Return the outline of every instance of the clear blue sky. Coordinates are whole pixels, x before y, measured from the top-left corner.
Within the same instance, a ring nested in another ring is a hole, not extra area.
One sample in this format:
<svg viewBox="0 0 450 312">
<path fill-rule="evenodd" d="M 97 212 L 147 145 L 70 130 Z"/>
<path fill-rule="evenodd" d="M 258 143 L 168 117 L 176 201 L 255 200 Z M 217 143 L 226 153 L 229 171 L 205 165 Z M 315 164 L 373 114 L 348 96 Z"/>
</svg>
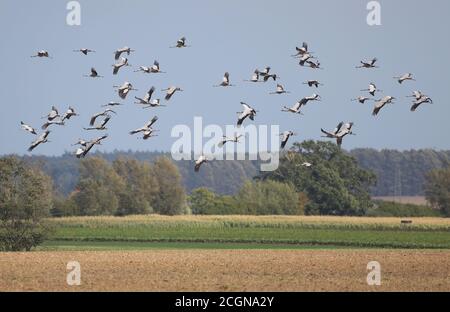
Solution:
<svg viewBox="0 0 450 312">
<path fill-rule="evenodd" d="M 279 124 L 282 130 L 293 130 L 299 134 L 297 140 L 320 139 L 320 127 L 333 128 L 340 121 L 354 121 L 356 135 L 345 139 L 344 148 L 363 147 L 409 149 L 428 148 L 449 149 L 450 109 L 448 97 L 450 44 L 448 35 L 450 2 L 444 0 L 422 1 L 381 1 L 382 26 L 369 27 L 366 23 L 366 1 L 238 1 L 93 1 L 81 0 L 81 26 L 66 26 L 66 1 L 33 1 L 1 0 L 0 5 L 0 26 L 2 30 L 1 67 L 0 154 L 25 154 L 33 136 L 20 129 L 20 120 L 39 128 L 42 123 L 41 117 L 55 104 L 62 112 L 71 104 L 82 115 L 72 120 L 63 128 L 55 127 L 51 137 L 52 142 L 37 148 L 34 154 L 58 155 L 72 150 L 70 144 L 80 138 L 92 138 L 98 134 L 81 130 L 87 125 L 90 115 L 101 110 L 100 105 L 118 98 L 111 85 L 131 81 L 139 91 L 131 94 L 110 123 L 110 139 L 99 149 L 104 151 L 121 150 L 169 150 L 175 139 L 170 137 L 170 130 L 176 124 L 192 124 L 194 116 L 204 116 L 204 122 L 222 125 L 235 123 L 240 101 L 248 102 L 259 110 L 255 124 Z M 150 86 L 155 85 L 161 98 L 160 89 L 172 84 L 179 85 L 186 91 L 176 95 L 164 109 L 144 110 L 133 104 L 133 95 L 142 96 Z M 150 65 L 158 58 L 166 75 L 147 75 L 133 72 L 133 68 L 122 69 L 117 76 L 112 76 L 113 50 L 126 45 L 137 50 L 128 59 L 133 66 Z M 376 82 L 383 93 L 398 97 L 397 103 L 384 109 L 377 118 L 371 116 L 373 103 L 362 105 L 348 100 L 360 94 L 370 81 Z M 281 113 L 280 108 L 316 91 L 300 83 L 307 79 L 318 79 L 326 85 L 317 91 L 324 98 L 322 102 L 308 104 L 304 111 L 305 117 Z M 276 83 L 250 84 L 241 81 L 249 78 L 256 67 L 262 69 L 267 64 L 282 77 L 281 82 L 291 94 L 284 96 L 269 95 Z M 291 55 L 302 41 L 307 41 L 326 69 L 317 71 L 299 67 Z M 141 126 L 155 114 L 159 116 L 157 127 L 161 131 L 158 137 L 145 141 L 130 136 L 127 131 Z M 436 104 L 423 106 L 415 113 L 409 112 L 410 102 L 405 96 L 415 89 L 420 89 L 432 97 Z M 381 68 L 374 70 L 358 70 L 354 68 L 360 60 L 378 57 Z M 392 77 L 407 72 L 413 72 L 417 80 L 400 86 Z M 221 79 L 224 71 L 229 71 L 234 88 L 213 88 Z M 192 47 L 187 49 L 168 49 L 183 34 Z M 28 57 L 41 49 L 48 50 L 54 59 L 41 59 Z M 92 65 L 105 79 L 83 79 Z M 98 52 L 85 56 L 71 51 L 83 47 L 94 49 Z"/>
</svg>

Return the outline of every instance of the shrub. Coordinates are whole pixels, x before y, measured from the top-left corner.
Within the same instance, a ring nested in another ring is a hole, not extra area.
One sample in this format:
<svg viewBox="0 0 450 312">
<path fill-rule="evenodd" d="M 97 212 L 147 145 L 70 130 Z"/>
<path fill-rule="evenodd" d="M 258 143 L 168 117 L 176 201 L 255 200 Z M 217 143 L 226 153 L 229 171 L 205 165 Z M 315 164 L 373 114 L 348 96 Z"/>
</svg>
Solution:
<svg viewBox="0 0 450 312">
<path fill-rule="evenodd" d="M 0 250 L 5 251 L 14 251 L 29 250 L 43 242 L 49 233 L 49 228 L 42 219 L 48 216 L 52 205 L 52 184 L 50 178 L 37 168 L 28 165 L 14 157 L 7 157 L 0 159 Z"/>
<path fill-rule="evenodd" d="M 366 214 L 367 216 L 378 217 L 440 217 L 441 215 L 439 211 L 430 207 L 418 205 L 410 204 L 405 204 L 393 202 L 379 201 L 375 201 L 374 207 L 368 210 Z"/>
</svg>

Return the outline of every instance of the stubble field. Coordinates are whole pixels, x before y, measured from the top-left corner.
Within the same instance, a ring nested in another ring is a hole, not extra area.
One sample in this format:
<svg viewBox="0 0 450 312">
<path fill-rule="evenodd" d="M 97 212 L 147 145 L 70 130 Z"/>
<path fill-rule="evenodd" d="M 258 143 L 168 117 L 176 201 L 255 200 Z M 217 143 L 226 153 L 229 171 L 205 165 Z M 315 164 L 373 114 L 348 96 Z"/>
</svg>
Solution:
<svg viewBox="0 0 450 312">
<path fill-rule="evenodd" d="M 72 251 L 17 253 L 0 253 L 0 291 L 193 291 L 450 291 L 450 251 L 375 250 L 205 250 L 191 250 L 106 251 Z M 67 266 L 68 261 L 78 261 L 81 266 L 81 286 L 68 286 L 66 282 Z M 371 261 L 378 261 L 381 266 L 382 286 L 368 286 L 366 280 L 368 272 L 367 265 Z"/>
</svg>

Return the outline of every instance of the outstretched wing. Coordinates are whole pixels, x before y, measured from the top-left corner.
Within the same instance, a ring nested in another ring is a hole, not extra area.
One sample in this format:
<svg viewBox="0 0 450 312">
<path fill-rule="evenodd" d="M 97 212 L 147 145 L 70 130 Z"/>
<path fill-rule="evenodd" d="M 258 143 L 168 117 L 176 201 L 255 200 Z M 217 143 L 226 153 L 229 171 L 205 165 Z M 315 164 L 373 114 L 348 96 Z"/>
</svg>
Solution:
<svg viewBox="0 0 450 312">
<path fill-rule="evenodd" d="M 121 50 L 117 50 L 115 53 L 115 60 L 118 60 L 122 52 Z"/>
<path fill-rule="evenodd" d="M 35 141 L 35 143 L 34 141 L 28 149 L 29 152 L 33 151 L 33 149 L 37 147 L 40 143 L 40 141 Z"/>
<path fill-rule="evenodd" d="M 101 114 L 95 114 L 95 115 L 91 117 L 89 125 L 92 126 L 94 125 L 96 120 L 100 115 Z"/>
<path fill-rule="evenodd" d="M 413 112 L 422 104 L 420 103 L 414 103 L 411 107 L 410 111 L 411 110 Z"/>
<path fill-rule="evenodd" d="M 381 110 L 382 106 L 375 106 L 373 111 L 372 114 L 374 116 L 376 116 L 379 112 Z"/>
<path fill-rule="evenodd" d="M 243 102 L 240 102 L 240 103 L 244 108 L 244 110 L 252 110 L 252 108 L 247 104 Z"/>
<path fill-rule="evenodd" d="M 150 100 L 152 96 L 153 92 L 154 94 L 155 88 L 153 85 L 147 93 L 148 97 L 148 100 Z"/>
<path fill-rule="evenodd" d="M 305 41 L 304 43 L 303 41 L 302 46 L 305 50 L 306 51 L 308 51 L 308 45 Z"/>
<path fill-rule="evenodd" d="M 336 134 L 340 132 L 342 128 L 342 127 L 344 124 L 344 122 L 340 122 L 337 126 L 334 131 L 334 134 Z"/>
<path fill-rule="evenodd" d="M 146 125 L 147 128 L 150 128 L 158 119 L 157 115 L 156 117 L 155 115 Z"/>
<path fill-rule="evenodd" d="M 108 123 L 111 118 L 110 116 L 106 116 L 102 123 L 100 127 L 102 128 Z"/>
<path fill-rule="evenodd" d="M 237 126 L 240 127 L 245 119 L 248 115 L 244 113 L 243 113 L 239 115 L 237 123 Z"/>
<path fill-rule="evenodd" d="M 321 127 L 321 132 L 328 136 L 329 137 L 335 137 L 335 134 L 327 131 L 322 128 Z"/>
</svg>

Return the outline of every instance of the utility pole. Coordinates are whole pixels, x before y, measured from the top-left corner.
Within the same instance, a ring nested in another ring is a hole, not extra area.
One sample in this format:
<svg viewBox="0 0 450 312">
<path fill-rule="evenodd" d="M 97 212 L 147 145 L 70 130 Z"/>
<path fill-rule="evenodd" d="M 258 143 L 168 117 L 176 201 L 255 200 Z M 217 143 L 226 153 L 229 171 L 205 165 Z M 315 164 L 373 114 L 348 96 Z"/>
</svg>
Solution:
<svg viewBox="0 0 450 312">
<path fill-rule="evenodd" d="M 401 202 L 402 190 L 402 177 L 401 168 L 400 168 L 397 163 L 395 166 L 394 175 L 393 192 L 394 198 L 394 202 Z"/>
</svg>

